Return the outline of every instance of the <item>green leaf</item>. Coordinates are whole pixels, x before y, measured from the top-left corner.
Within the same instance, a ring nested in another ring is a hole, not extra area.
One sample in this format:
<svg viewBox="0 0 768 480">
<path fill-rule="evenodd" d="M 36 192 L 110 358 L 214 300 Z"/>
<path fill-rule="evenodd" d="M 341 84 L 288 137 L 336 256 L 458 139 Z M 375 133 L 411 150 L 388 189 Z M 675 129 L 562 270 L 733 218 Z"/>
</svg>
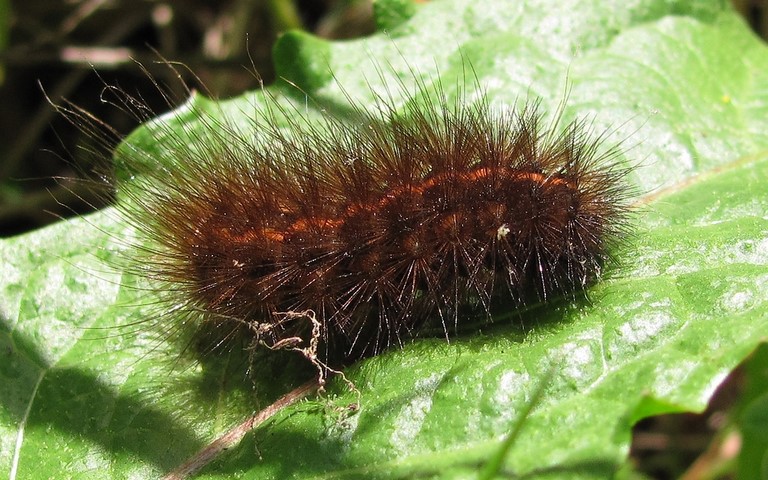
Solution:
<svg viewBox="0 0 768 480">
<path fill-rule="evenodd" d="M 307 103 L 297 89 L 286 83 L 214 106 L 200 96 L 136 133 L 120 148 L 141 148 L 165 162 L 157 131 L 184 133 L 206 128 L 194 118 L 201 110 L 247 129 L 247 113 L 274 105 L 319 119 L 321 111 L 348 113 L 349 101 L 368 106 L 377 93 L 407 101 L 416 77 L 450 86 L 470 68 L 494 105 L 512 105 L 536 98 L 554 115 L 570 84 L 563 120 L 586 117 L 596 131 L 625 144 L 627 162 L 638 166 L 629 180 L 638 191 L 634 234 L 619 251 L 622 264 L 591 291 L 591 303 L 550 302 L 450 340 L 423 339 L 352 366 L 344 372 L 361 393 L 359 414 L 343 413 L 357 398 L 342 381 L 332 381 L 326 397 L 288 408 L 203 472 L 204 478 L 475 478 L 521 419 L 525 421 L 503 463 L 503 472 L 533 478 L 607 478 L 624 464 L 633 423 L 651 414 L 702 410 L 718 383 L 765 338 L 768 331 L 768 135 L 768 52 L 724 2 L 641 0 L 634 2 L 573 0 L 554 9 L 550 2 L 435 1 L 394 16 L 399 1 L 384 2 L 392 30 L 363 40 L 329 43 L 301 34 L 287 34 L 276 48 L 278 72 L 316 100 Z M 184 344 L 162 341 L 163 332 L 150 327 L 155 299 L 145 288 L 148 280 L 127 274 L 119 265 L 131 253 L 132 227 L 112 209 L 81 219 L 68 221 L 0 244 L 0 475 L 9 477 L 150 478 L 174 467 L 210 441 L 299 382 L 298 368 L 265 356 L 248 379 L 241 354 L 198 363 L 181 354 Z M 559 365 L 527 418 L 522 418 L 543 375 L 552 364 Z"/>
<path fill-rule="evenodd" d="M 738 461 L 738 478 L 765 478 L 768 474 L 768 344 L 762 344 L 750 357 L 744 366 L 744 393 L 739 400 L 740 412 L 735 422 L 739 429 L 741 434 L 742 445 Z"/>
</svg>

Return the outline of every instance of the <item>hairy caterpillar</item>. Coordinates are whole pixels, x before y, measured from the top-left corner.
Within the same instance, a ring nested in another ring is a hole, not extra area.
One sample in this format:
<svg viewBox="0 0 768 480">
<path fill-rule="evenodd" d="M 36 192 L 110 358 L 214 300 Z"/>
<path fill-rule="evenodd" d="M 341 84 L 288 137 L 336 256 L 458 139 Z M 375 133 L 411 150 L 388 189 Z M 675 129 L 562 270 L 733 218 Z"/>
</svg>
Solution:
<svg viewBox="0 0 768 480">
<path fill-rule="evenodd" d="M 513 308 L 582 290 L 600 278 L 604 265 L 611 262 L 611 249 L 626 231 L 626 189 L 622 181 L 628 170 L 614 162 L 619 150 L 589 136 L 584 122 L 546 125 L 535 102 L 512 111 L 492 107 L 483 93 L 471 99 L 462 85 L 450 101 L 442 83 L 417 82 L 410 95 L 414 100 L 398 107 L 392 95 L 378 96 L 371 110 L 354 104 L 348 119 L 325 112 L 318 123 L 305 119 L 299 109 L 284 108 L 269 96 L 267 109 L 252 114 L 246 128 L 199 111 L 203 126 L 190 133 L 152 122 L 146 127 L 169 161 L 162 163 L 129 143 L 120 146 L 120 159 L 130 173 L 121 209 L 143 237 L 142 271 L 161 281 L 163 294 L 214 337 L 216 346 L 234 338 L 246 338 L 249 344 L 301 350 L 320 365 L 340 365 L 376 353 L 413 335 L 425 324 L 438 324 L 446 334 L 458 328 L 463 307 L 489 317 L 495 301 Z M 86 129 L 99 127 L 87 114 L 72 107 L 67 114 Z M 135 112 L 139 101 L 123 95 L 123 106 Z"/>
</svg>

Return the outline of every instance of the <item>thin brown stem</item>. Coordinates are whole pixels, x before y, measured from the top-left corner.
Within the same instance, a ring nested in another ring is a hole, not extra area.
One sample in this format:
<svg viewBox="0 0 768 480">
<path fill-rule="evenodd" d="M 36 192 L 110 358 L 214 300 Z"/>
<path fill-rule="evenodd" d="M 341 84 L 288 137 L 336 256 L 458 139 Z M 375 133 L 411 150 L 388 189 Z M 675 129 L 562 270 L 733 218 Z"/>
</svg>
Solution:
<svg viewBox="0 0 768 480">
<path fill-rule="evenodd" d="M 317 377 L 284 395 L 267 407 L 253 415 L 218 438 L 165 476 L 162 480 L 180 480 L 189 478 L 211 462 L 223 452 L 237 445 L 247 433 L 254 429 L 283 409 L 318 391 L 320 384 Z"/>
</svg>

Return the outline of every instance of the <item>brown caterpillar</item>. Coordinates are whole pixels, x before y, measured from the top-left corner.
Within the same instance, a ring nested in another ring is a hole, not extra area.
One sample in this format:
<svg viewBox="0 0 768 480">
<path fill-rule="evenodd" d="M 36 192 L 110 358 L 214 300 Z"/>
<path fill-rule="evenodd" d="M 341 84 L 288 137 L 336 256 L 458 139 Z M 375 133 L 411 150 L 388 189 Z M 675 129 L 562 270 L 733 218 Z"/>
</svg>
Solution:
<svg viewBox="0 0 768 480">
<path fill-rule="evenodd" d="M 603 267 L 612 261 L 611 250 L 627 231 L 627 191 L 623 180 L 628 170 L 615 162 L 620 150 L 589 136 L 584 122 L 577 121 L 561 129 L 556 122 L 546 128 L 536 103 L 511 112 L 492 108 L 484 94 L 470 104 L 462 86 L 455 102 L 449 102 L 441 84 L 431 87 L 418 81 L 414 97 L 425 99 L 398 108 L 391 97 L 378 97 L 374 114 L 355 104 L 351 121 L 324 112 L 320 124 L 303 120 L 299 111 L 287 111 L 278 105 L 250 117 L 252 133 L 201 112 L 203 128 L 187 137 L 162 124 L 147 127 L 172 162 L 147 167 L 154 159 L 129 145 L 121 147 L 122 162 L 136 173 L 121 208 L 145 239 L 142 271 L 162 281 L 165 295 L 182 304 L 195 323 L 219 332 L 216 344 L 244 336 L 251 343 L 277 348 L 311 349 L 313 358 L 324 365 L 340 365 L 378 352 L 409 337 L 427 323 L 440 324 L 446 335 L 458 327 L 464 306 L 489 317 L 494 301 L 513 309 L 557 295 L 578 293 L 601 277 Z M 286 128 L 275 123 L 276 113 L 294 116 Z M 68 113 L 87 125 L 94 123 L 76 109 Z"/>
</svg>

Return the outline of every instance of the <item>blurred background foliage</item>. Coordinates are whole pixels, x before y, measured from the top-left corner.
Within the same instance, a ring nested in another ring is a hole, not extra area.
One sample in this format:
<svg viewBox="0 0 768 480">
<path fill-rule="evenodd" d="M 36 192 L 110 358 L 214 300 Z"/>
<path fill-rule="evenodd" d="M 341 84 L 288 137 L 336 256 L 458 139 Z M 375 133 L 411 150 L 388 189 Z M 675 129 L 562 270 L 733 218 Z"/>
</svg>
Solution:
<svg viewBox="0 0 768 480">
<path fill-rule="evenodd" d="M 63 97 L 87 110 L 124 134 L 136 127 L 135 120 L 101 101 L 103 85 L 116 85 L 141 97 L 152 110 L 160 113 L 169 107 L 152 81 L 164 85 L 179 85 L 159 59 L 171 60 L 188 66 L 186 83 L 219 98 L 258 87 L 260 78 L 269 84 L 274 78 L 270 49 L 281 32 L 297 28 L 331 40 L 371 35 L 375 28 L 372 0 L 231 0 L 215 2 L 199 0 L 139 1 L 116 0 L 0 1 L 0 236 L 11 236 L 99 206 L 108 197 L 72 179 L 92 166 L 78 162 L 76 152 L 93 141 L 57 115 L 45 97 L 57 101 Z M 703 414 L 662 415 L 644 420 L 636 426 L 631 456 L 636 470 L 625 474 L 624 478 L 682 478 L 687 480 L 725 478 L 756 478 L 768 447 L 768 419 L 762 417 L 768 397 L 768 348 L 762 347 L 724 382 Z M 768 39 L 768 0 L 733 0 L 734 5 L 757 34 Z M 754 452 L 742 451 L 741 444 L 750 445 Z"/>
</svg>

